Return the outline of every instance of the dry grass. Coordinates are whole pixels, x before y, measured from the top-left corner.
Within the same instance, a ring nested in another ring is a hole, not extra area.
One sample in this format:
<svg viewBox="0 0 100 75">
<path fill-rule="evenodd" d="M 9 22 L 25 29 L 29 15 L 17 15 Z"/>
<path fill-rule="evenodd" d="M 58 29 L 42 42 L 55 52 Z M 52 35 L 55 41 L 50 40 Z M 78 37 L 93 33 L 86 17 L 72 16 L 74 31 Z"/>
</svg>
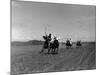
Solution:
<svg viewBox="0 0 100 75">
<path fill-rule="evenodd" d="M 86 70 L 95 69 L 96 67 L 96 56 L 95 43 L 85 43 L 87 44 L 83 43 L 85 44 L 81 47 L 80 48 L 76 48 L 75 46 L 71 48 L 67 49 L 66 50 L 65 46 L 61 45 L 59 50 L 59 54 L 55 55 L 51 55 L 39 54 L 39 50 L 40 51 L 42 47 L 41 45 L 31 46 L 12 46 L 11 55 L 12 53 L 11 58 L 12 58 L 11 63 L 11 74 L 21 74 L 34 73 L 45 72 L 49 72 L 66 71 L 82 70 Z"/>
</svg>

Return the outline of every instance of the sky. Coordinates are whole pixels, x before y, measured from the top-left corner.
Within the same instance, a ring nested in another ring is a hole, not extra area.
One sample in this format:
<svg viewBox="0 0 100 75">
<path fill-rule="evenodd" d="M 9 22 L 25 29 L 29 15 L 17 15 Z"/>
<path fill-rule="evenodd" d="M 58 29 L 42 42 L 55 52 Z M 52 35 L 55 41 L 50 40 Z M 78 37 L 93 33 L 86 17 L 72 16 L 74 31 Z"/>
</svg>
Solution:
<svg viewBox="0 0 100 75">
<path fill-rule="evenodd" d="M 38 2 L 20 1 L 12 1 L 11 7 L 12 5 L 11 15 L 12 20 L 11 24 L 12 28 L 12 41 L 20 41 L 37 40 L 43 40 L 42 36 L 46 34 L 45 33 L 46 31 L 48 35 L 50 33 L 60 38 L 60 41 L 64 41 L 68 38 L 72 38 L 73 41 L 81 40 L 84 41 L 95 41 L 95 35 L 96 17 L 96 6 L 88 5 L 84 5 L 66 4 L 48 3 Z"/>
</svg>

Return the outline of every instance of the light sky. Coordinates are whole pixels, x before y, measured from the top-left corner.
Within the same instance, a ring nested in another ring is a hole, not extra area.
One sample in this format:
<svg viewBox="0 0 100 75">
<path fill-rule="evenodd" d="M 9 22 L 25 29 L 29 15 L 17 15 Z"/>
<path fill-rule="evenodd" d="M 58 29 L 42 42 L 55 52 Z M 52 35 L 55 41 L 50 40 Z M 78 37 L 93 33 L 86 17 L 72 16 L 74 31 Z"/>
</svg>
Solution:
<svg viewBox="0 0 100 75">
<path fill-rule="evenodd" d="M 95 6 L 85 5 L 80 5 L 64 4 L 46 3 L 35 2 L 21 1 L 12 1 L 12 34 L 12 41 L 19 41 L 36 40 L 43 40 L 42 36 L 45 34 L 45 27 L 47 28 L 46 32 L 48 33 L 52 33 L 52 34 L 57 36 L 61 38 L 60 39 L 64 41 L 67 38 L 72 38 L 73 41 L 79 40 L 86 41 L 95 41 L 95 31 L 96 21 L 95 23 L 96 18 L 96 14 L 95 12 L 96 8 Z"/>
</svg>

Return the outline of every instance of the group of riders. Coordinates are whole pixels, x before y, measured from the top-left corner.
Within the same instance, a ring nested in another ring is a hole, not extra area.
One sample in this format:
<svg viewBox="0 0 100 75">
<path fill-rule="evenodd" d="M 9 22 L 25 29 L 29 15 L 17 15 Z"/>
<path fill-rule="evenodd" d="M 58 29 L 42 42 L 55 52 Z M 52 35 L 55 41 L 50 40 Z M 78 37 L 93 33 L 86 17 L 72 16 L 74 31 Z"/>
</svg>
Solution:
<svg viewBox="0 0 100 75">
<path fill-rule="evenodd" d="M 51 54 L 49 53 L 57 54 L 58 52 L 59 42 L 57 38 L 58 37 L 53 36 L 55 37 L 53 39 L 51 34 L 51 33 L 48 35 L 43 36 L 43 38 L 45 41 L 42 49 L 40 53 L 44 52 L 44 49 L 48 49 L 48 52 L 46 53 Z"/>
<path fill-rule="evenodd" d="M 52 36 L 51 32 L 49 35 L 45 34 L 47 35 L 43 36 L 44 41 L 45 40 L 42 50 L 41 49 L 40 53 L 43 53 L 45 49 L 49 49 L 48 50 L 47 54 L 51 54 L 49 53 L 53 54 L 57 54 L 58 53 L 59 43 L 59 42 L 56 36 L 52 37 Z M 72 46 L 72 43 L 71 38 L 70 38 L 66 40 L 66 47 L 68 47 L 68 48 Z M 81 46 L 82 44 L 81 45 L 81 40 L 79 40 L 78 42 L 77 40 L 76 46 Z"/>
</svg>

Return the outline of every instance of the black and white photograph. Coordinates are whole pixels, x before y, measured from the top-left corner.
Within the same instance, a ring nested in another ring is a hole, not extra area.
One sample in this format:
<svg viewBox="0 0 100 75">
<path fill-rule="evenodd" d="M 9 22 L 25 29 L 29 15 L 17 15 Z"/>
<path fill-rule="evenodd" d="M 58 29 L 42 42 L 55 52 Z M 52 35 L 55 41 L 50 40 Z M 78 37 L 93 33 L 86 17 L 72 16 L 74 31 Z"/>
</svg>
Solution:
<svg viewBox="0 0 100 75">
<path fill-rule="evenodd" d="M 95 70 L 96 68 L 96 6 L 94 5 L 87 5 L 75 4 L 59 3 L 41 2 L 31 1 L 27 1 L 11 0 L 11 75 L 26 74 L 43 73 L 71 71 Z"/>
</svg>

